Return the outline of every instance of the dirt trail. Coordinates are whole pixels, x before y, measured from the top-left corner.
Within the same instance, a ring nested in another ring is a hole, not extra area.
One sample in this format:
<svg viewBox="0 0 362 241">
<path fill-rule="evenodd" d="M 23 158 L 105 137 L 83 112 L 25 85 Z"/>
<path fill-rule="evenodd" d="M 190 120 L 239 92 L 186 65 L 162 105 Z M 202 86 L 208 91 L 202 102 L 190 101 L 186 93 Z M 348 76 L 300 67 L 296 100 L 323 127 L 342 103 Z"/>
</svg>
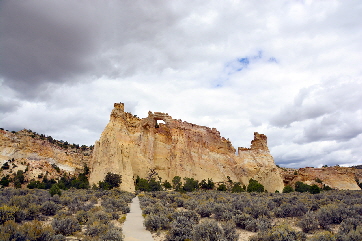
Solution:
<svg viewBox="0 0 362 241">
<path fill-rule="evenodd" d="M 125 237 L 124 241 L 154 241 L 150 232 L 146 230 L 144 226 L 143 225 L 144 217 L 143 219 L 141 208 L 140 210 L 139 199 L 137 195 L 133 200 L 131 204 L 130 211 L 127 215 L 125 223 L 123 225 L 123 233 Z"/>
</svg>

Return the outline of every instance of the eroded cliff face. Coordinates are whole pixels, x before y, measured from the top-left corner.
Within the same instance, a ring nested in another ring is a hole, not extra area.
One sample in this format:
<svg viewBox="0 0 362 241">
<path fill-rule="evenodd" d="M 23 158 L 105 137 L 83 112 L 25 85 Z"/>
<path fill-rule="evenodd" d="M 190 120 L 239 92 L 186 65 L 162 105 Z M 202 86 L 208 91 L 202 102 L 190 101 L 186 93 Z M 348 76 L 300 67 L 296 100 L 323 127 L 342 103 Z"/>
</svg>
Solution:
<svg viewBox="0 0 362 241">
<path fill-rule="evenodd" d="M 289 185 L 294 186 L 296 182 L 300 181 L 305 183 L 311 185 L 315 184 L 322 188 L 324 184 L 327 185 L 334 189 L 343 190 L 360 190 L 356 180 L 361 183 L 362 179 L 362 169 L 358 169 L 349 167 L 344 167 L 335 166 L 331 167 L 315 168 L 309 167 L 297 169 L 285 169 L 281 171 L 285 185 Z"/>
<path fill-rule="evenodd" d="M 15 173 L 19 170 L 26 171 L 25 175 L 26 181 L 30 181 L 32 179 L 39 180 L 38 176 L 43 176 L 47 173 L 49 179 L 53 178 L 56 179 L 64 173 L 75 173 L 83 170 L 85 164 L 88 164 L 93 151 L 88 148 L 85 150 L 80 149 L 64 148 L 50 142 L 45 138 L 28 130 L 24 130 L 14 133 L 0 129 L 0 165 L 2 165 L 9 160 L 15 160 L 11 162 L 11 168 L 7 171 L 5 170 L 0 173 L 0 177 Z M 55 164 L 62 171 L 57 172 L 50 164 Z"/>
<path fill-rule="evenodd" d="M 254 139 L 250 148 L 239 148 L 237 153 L 230 141 L 220 136 L 219 132 L 214 128 L 205 127 L 174 119 L 166 113 L 154 112 L 149 112 L 147 118 L 140 119 L 124 111 L 124 104 L 116 103 L 112 112 L 110 121 L 104 130 L 99 141 L 95 143 L 93 158 L 90 164 L 91 173 L 90 178 L 90 183 L 97 183 L 104 179 L 105 175 L 110 172 L 122 175 L 121 190 L 134 191 L 134 180 L 137 175 L 144 178 L 148 176 L 150 170 L 154 169 L 163 180 L 171 181 L 174 176 L 189 177 L 200 181 L 211 177 L 216 182 L 227 181 L 227 175 L 235 182 L 239 181 L 247 185 L 250 178 L 254 178 L 264 185 L 269 192 L 280 191 L 284 188 L 282 179 L 267 146 L 267 139 L 265 135 L 254 133 Z M 158 124 L 158 120 L 164 122 Z"/>
</svg>

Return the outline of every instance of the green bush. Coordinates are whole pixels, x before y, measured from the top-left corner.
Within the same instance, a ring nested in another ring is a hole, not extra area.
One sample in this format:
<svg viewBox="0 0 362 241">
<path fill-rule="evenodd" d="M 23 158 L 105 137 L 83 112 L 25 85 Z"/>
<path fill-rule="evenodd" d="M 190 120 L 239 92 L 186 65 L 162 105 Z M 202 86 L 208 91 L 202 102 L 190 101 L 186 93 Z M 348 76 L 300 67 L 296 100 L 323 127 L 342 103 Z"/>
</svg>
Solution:
<svg viewBox="0 0 362 241">
<path fill-rule="evenodd" d="M 226 191 L 227 189 L 226 185 L 223 183 L 219 185 L 217 189 L 219 191 Z"/>
<path fill-rule="evenodd" d="M 182 188 L 182 189 L 187 192 L 191 192 L 197 189 L 198 189 L 199 186 L 198 181 L 193 178 L 185 178 L 187 177 L 184 178 L 185 182 Z"/>
<path fill-rule="evenodd" d="M 176 191 L 180 191 L 182 186 L 181 177 L 179 176 L 175 176 L 172 180 L 172 186 Z"/>
<path fill-rule="evenodd" d="M 295 191 L 303 193 L 304 192 L 309 192 L 310 190 L 310 185 L 306 184 L 305 184 L 302 182 L 298 181 L 297 183 L 296 181 L 295 187 Z"/>
<path fill-rule="evenodd" d="M 315 184 L 311 186 L 310 187 L 309 192 L 312 194 L 316 194 L 320 193 L 320 188 Z"/>
<path fill-rule="evenodd" d="M 282 192 L 285 193 L 289 193 L 294 192 L 294 190 L 292 186 L 288 185 L 284 187 Z"/>
<path fill-rule="evenodd" d="M 235 183 L 233 186 L 231 191 L 234 193 L 238 193 L 243 192 L 246 190 L 242 188 L 240 184 L 241 183 Z"/>
<path fill-rule="evenodd" d="M 122 182 L 122 176 L 118 174 L 113 174 L 115 173 L 108 172 L 105 177 L 104 182 L 109 185 L 107 185 L 109 188 L 110 189 L 119 187 Z"/>
<path fill-rule="evenodd" d="M 212 180 L 213 179 L 209 179 L 209 177 L 207 181 L 204 179 L 199 183 L 199 187 L 204 190 L 212 190 L 214 188 L 215 184 Z"/>
<path fill-rule="evenodd" d="M 57 194 L 57 195 L 61 196 L 61 191 L 58 185 L 59 184 L 53 184 L 51 188 L 49 190 L 49 194 L 50 192 L 51 196 L 53 196 Z"/>
<path fill-rule="evenodd" d="M 164 180 L 163 186 L 167 189 L 173 188 L 172 187 L 171 183 L 166 180 L 165 182 Z"/>
<path fill-rule="evenodd" d="M 251 179 L 250 178 L 249 183 L 247 187 L 247 192 L 264 192 L 264 186 L 257 181 L 253 179 Z"/>
</svg>

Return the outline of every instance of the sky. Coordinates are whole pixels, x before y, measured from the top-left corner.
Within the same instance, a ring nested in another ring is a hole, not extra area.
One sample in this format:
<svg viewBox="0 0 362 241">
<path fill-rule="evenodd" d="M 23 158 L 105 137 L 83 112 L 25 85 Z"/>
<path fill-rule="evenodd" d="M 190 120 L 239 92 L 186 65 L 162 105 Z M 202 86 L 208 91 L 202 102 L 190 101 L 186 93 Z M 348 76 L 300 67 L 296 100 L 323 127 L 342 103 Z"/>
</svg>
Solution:
<svg viewBox="0 0 362 241">
<path fill-rule="evenodd" d="M 196 124 L 218 129 L 223 137 L 229 138 L 234 147 L 249 147 L 255 131 L 267 135 L 269 148 L 278 166 L 296 168 L 310 166 L 334 165 L 349 166 L 362 164 L 362 2 L 358 0 L 266 0 L 184 1 L 155 0 L 151 1 L 129 0 L 122 1 L 114 0 L 101 1 L 93 0 L 56 0 L 52 1 L 36 0 L 1 0 L 0 5 L 0 128 L 17 131 L 25 128 L 61 140 L 82 145 L 92 145 L 98 139 L 109 120 L 109 116 L 115 102 L 125 103 L 125 110 L 143 118 L 147 116 L 148 111 L 169 113 L 172 117 Z"/>
</svg>

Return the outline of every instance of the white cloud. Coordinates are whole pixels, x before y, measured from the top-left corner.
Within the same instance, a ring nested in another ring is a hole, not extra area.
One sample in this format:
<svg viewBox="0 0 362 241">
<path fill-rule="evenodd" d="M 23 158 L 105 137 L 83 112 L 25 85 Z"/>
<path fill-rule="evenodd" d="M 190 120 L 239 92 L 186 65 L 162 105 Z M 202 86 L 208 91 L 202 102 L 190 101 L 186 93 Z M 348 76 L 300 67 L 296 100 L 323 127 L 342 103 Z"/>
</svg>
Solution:
<svg viewBox="0 0 362 241">
<path fill-rule="evenodd" d="M 32 0 L 24 2 L 3 1 L 0 16 L 0 28 L 5 34 L 0 37 L 2 60 L 0 70 L 0 100 L 1 124 L 8 129 L 28 128 L 61 139 L 81 144 L 93 144 L 107 123 L 114 102 L 125 102 L 126 110 L 144 118 L 149 110 L 167 112 L 175 118 L 202 125 L 218 128 L 222 135 L 231 140 L 235 147 L 249 145 L 255 131 L 267 134 L 270 149 L 277 163 L 294 167 L 327 164 L 355 164 L 362 161 L 359 148 L 362 143 L 361 134 L 361 87 L 362 73 L 358 64 L 362 62 L 362 21 L 360 1 L 206 1 L 195 1 L 191 4 L 179 1 L 158 0 L 148 4 L 143 1 L 73 2 L 54 1 L 47 2 Z"/>
</svg>

